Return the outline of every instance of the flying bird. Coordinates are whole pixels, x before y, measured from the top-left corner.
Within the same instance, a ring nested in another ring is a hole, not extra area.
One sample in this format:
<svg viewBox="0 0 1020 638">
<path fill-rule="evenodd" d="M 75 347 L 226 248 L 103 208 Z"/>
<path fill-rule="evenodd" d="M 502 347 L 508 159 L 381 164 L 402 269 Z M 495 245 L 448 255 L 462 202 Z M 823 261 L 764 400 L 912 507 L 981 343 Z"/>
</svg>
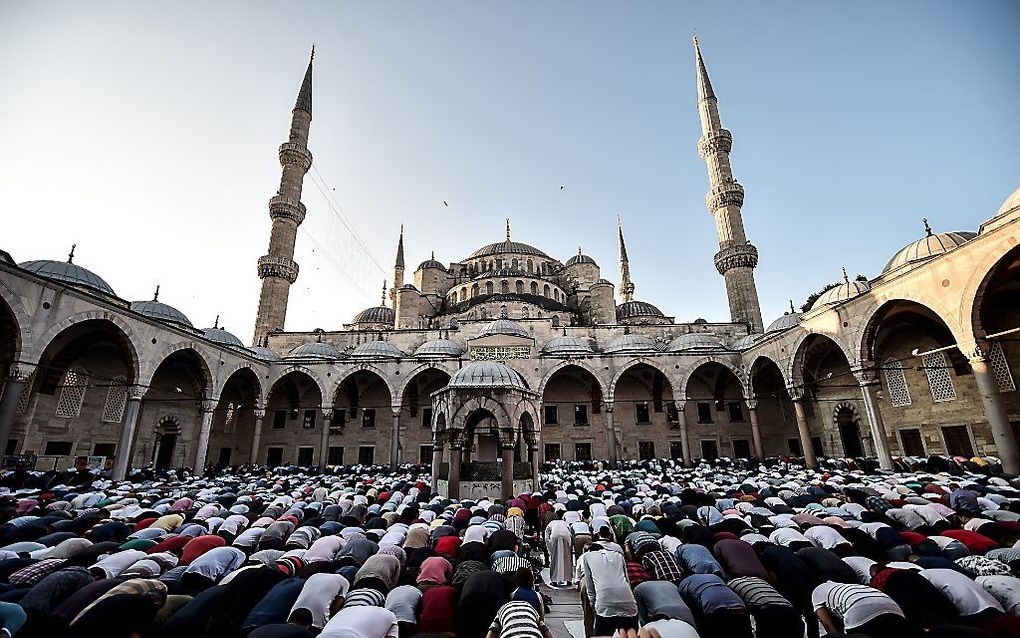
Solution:
<svg viewBox="0 0 1020 638">
<path fill-rule="evenodd" d="M 443 200 L 443 202 L 444 206 L 448 207 L 449 206 L 447 202 L 448 201 Z"/>
<path fill-rule="evenodd" d="M 564 185 L 560 185 L 559 189 L 562 191 L 563 189 L 564 191 Z"/>
</svg>

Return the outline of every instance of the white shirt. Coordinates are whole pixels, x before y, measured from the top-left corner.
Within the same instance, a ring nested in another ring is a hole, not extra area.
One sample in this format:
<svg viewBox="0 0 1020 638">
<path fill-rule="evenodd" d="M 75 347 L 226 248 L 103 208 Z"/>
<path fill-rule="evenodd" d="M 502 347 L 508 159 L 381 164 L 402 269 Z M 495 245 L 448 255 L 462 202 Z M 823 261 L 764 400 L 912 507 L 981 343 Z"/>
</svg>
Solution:
<svg viewBox="0 0 1020 638">
<path fill-rule="evenodd" d="M 919 572 L 952 601 L 961 616 L 970 616 L 991 608 L 1003 611 L 1002 607 L 994 597 L 974 581 L 965 575 L 952 569 L 924 569 Z"/>
<path fill-rule="evenodd" d="M 841 619 L 847 632 L 868 622 L 881 615 L 894 614 L 903 617 L 903 612 L 891 597 L 876 589 L 862 585 L 845 584 L 828 581 L 816 587 L 812 593 L 812 605 L 815 610 L 825 608 L 831 613 Z"/>
<path fill-rule="evenodd" d="M 793 542 L 811 542 L 808 538 L 795 529 L 783 527 L 775 530 L 769 535 L 769 540 L 774 543 L 788 548 Z"/>
<path fill-rule="evenodd" d="M 848 556 L 841 559 L 853 569 L 860 583 L 866 585 L 870 584 L 871 576 L 870 569 L 872 565 L 876 565 L 876 561 L 866 557 L 860 556 Z"/>
<path fill-rule="evenodd" d="M 849 542 L 833 528 L 821 525 L 817 525 L 809 528 L 804 532 L 804 536 L 817 546 L 826 549 L 831 549 L 840 545 L 849 545 Z"/>
<path fill-rule="evenodd" d="M 626 572 L 625 561 L 623 555 L 614 551 L 604 549 L 586 552 L 578 559 L 576 571 L 577 580 L 584 582 L 587 594 L 596 614 L 603 617 L 633 616 L 637 614 L 637 604 L 630 588 Z"/>
<path fill-rule="evenodd" d="M 320 634 L 318 638 L 398 638 L 399 629 L 397 619 L 394 613 L 383 607 L 365 606 L 343 608 L 328 621 Z"/>
<path fill-rule="evenodd" d="M 974 581 L 996 599 L 1008 614 L 1015 616 L 1020 616 L 1020 578 L 1010 576 L 993 575 L 989 576 L 979 576 Z"/>
</svg>

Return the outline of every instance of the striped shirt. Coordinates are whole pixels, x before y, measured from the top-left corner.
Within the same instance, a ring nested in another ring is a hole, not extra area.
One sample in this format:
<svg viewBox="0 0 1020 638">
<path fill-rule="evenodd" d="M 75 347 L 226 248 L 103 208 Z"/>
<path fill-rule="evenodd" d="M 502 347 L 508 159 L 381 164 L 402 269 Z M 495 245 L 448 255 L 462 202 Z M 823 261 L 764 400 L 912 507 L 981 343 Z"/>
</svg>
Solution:
<svg viewBox="0 0 1020 638">
<path fill-rule="evenodd" d="M 816 587 L 812 593 L 812 606 L 816 610 L 824 607 L 831 613 L 841 619 L 847 632 L 885 614 L 893 614 L 903 617 L 904 615 L 900 607 L 889 596 L 878 590 L 864 585 L 844 584 L 828 581 Z"/>
<path fill-rule="evenodd" d="M 531 562 L 526 558 L 516 555 L 508 555 L 500 558 L 494 561 L 492 569 L 496 572 L 501 574 L 514 573 L 521 569 L 532 569 Z"/>
<path fill-rule="evenodd" d="M 535 608 L 530 604 L 524 601 L 511 601 L 501 606 L 489 628 L 502 638 L 542 638 L 546 627 Z"/>
<path fill-rule="evenodd" d="M 791 603 L 774 589 L 768 582 L 761 578 L 752 576 L 734 578 L 727 584 L 744 602 L 747 607 L 752 613 L 756 613 L 760 610 L 777 607 L 792 607 Z"/>
<path fill-rule="evenodd" d="M 385 602 L 385 597 L 383 593 L 375 589 L 367 588 L 358 588 L 350 591 L 344 601 L 343 608 L 346 609 L 351 607 L 368 606 L 383 607 Z"/>
</svg>

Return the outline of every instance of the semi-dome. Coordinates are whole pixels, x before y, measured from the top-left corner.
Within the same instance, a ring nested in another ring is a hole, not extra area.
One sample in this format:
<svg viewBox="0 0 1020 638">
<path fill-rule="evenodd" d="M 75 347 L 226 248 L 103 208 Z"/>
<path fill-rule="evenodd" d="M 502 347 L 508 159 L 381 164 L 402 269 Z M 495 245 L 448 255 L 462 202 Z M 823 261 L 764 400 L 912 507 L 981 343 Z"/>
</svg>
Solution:
<svg viewBox="0 0 1020 638">
<path fill-rule="evenodd" d="M 629 301 L 617 305 L 616 310 L 617 320 L 639 317 L 651 317 L 664 318 L 664 314 L 655 306 L 649 303 L 640 301 Z"/>
<path fill-rule="evenodd" d="M 844 282 L 839 285 L 824 292 L 814 303 L 811 308 L 813 310 L 829 305 L 837 304 L 868 292 L 871 288 L 870 283 L 866 281 L 849 280 L 844 270 Z"/>
<path fill-rule="evenodd" d="M 667 346 L 667 352 L 680 352 L 727 349 L 719 338 L 712 334 L 706 333 L 687 333 L 674 338 Z"/>
<path fill-rule="evenodd" d="M 740 338 L 733 343 L 731 347 L 732 350 L 739 351 L 745 350 L 753 346 L 753 345 L 765 335 L 752 333 Z"/>
<path fill-rule="evenodd" d="M 883 273 L 889 272 L 907 264 L 922 262 L 947 252 L 965 243 L 976 236 L 976 233 L 962 231 L 952 232 L 933 233 L 925 219 L 926 236 L 919 239 L 909 244 L 896 253 L 885 266 Z"/>
<path fill-rule="evenodd" d="M 248 348 L 254 355 L 263 360 L 272 362 L 280 360 L 280 356 L 274 351 L 266 347 L 260 346 L 257 346 Z"/>
<path fill-rule="evenodd" d="M 244 348 L 244 346 L 240 339 L 231 333 L 219 327 L 217 323 L 214 327 L 203 330 L 205 338 L 213 342 L 225 345 Z"/>
<path fill-rule="evenodd" d="M 496 362 L 486 361 L 471 363 L 463 367 L 454 374 L 448 384 L 448 388 L 510 388 L 526 390 L 527 386 L 522 376 L 516 371 L 504 364 Z"/>
<path fill-rule="evenodd" d="M 996 214 L 996 217 L 1002 216 L 1012 212 L 1020 210 L 1020 188 L 1017 188 L 1003 203 L 998 210 Z"/>
<path fill-rule="evenodd" d="M 563 335 L 555 338 L 545 345 L 542 350 L 545 354 L 552 355 L 579 355 L 592 354 L 593 351 L 588 342 L 577 337 Z"/>
<path fill-rule="evenodd" d="M 633 353 L 644 353 L 656 350 L 655 342 L 650 338 L 646 336 L 638 334 L 627 334 L 616 338 L 611 341 L 605 349 L 605 353 L 610 354 Z"/>
<path fill-rule="evenodd" d="M 787 330 L 797 325 L 801 322 L 801 313 L 792 311 L 791 312 L 787 312 L 775 320 L 767 327 L 765 332 L 768 333 L 779 332 Z"/>
<path fill-rule="evenodd" d="M 45 278 L 91 289 L 112 296 L 117 295 L 107 282 L 97 274 L 70 261 L 44 260 L 35 260 L 21 263 L 18 267 Z"/>
<path fill-rule="evenodd" d="M 389 342 L 378 340 L 361 344 L 351 351 L 350 356 L 354 357 L 373 358 L 400 358 L 405 355 L 401 350 Z"/>
<path fill-rule="evenodd" d="M 581 264 L 586 264 L 597 265 L 593 258 L 580 252 L 580 249 L 577 254 L 569 258 L 564 264 L 568 267 Z"/>
<path fill-rule="evenodd" d="M 460 345 L 455 342 L 448 339 L 439 338 L 424 342 L 414 352 L 414 357 L 449 357 L 454 358 L 459 357 L 463 354 L 464 350 Z"/>
<path fill-rule="evenodd" d="M 293 349 L 286 355 L 285 359 L 337 359 L 342 357 L 341 353 L 329 343 L 316 341 L 300 345 Z"/>
<path fill-rule="evenodd" d="M 547 254 L 531 245 L 520 242 L 505 240 L 484 246 L 473 252 L 469 257 L 469 259 L 507 253 L 530 255 L 546 258 L 550 258 Z"/>
<path fill-rule="evenodd" d="M 353 323 L 358 324 L 385 324 L 390 325 L 394 324 L 395 318 L 395 313 L 393 309 L 385 306 L 378 306 L 365 309 L 357 314 L 354 318 Z"/>
<path fill-rule="evenodd" d="M 193 325 L 187 317 L 180 311 L 173 307 L 156 300 L 148 300 L 144 301 L 138 301 L 130 303 L 130 309 L 144 316 L 164 322 L 169 323 L 188 328 L 193 328 Z"/>
<path fill-rule="evenodd" d="M 500 335 L 505 335 L 529 338 L 530 334 L 520 323 L 506 318 L 500 318 L 492 322 L 479 333 L 479 336 Z"/>
</svg>

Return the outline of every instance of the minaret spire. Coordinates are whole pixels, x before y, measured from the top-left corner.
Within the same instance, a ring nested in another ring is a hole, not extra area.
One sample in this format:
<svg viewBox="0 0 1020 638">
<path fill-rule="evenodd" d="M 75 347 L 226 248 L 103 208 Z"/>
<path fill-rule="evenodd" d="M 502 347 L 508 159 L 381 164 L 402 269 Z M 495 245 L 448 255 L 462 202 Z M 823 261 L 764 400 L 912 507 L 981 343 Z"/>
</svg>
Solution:
<svg viewBox="0 0 1020 638">
<path fill-rule="evenodd" d="M 618 214 L 618 239 L 619 267 L 621 280 L 620 289 L 623 302 L 628 302 L 633 301 L 633 295 L 635 287 L 631 279 L 628 256 L 625 243 L 620 216 Z"/>
<path fill-rule="evenodd" d="M 722 127 L 717 101 L 701 51 L 697 36 L 693 35 L 695 54 L 698 100 L 698 107 L 703 135 L 698 142 L 698 152 L 707 165 L 710 189 L 706 196 L 706 206 L 714 218 L 720 247 L 714 258 L 717 271 L 724 276 L 732 322 L 748 323 L 752 333 L 761 333 L 763 329 L 760 307 L 753 273 L 758 261 L 758 250 L 746 238 L 741 212 L 744 196 L 744 189 L 733 177 L 729 159 L 732 142 L 731 133 Z"/>
<path fill-rule="evenodd" d="M 312 76 L 314 53 L 313 45 L 306 71 L 293 109 L 289 140 L 279 148 L 279 158 L 282 168 L 282 174 L 277 194 L 270 199 L 269 208 L 272 225 L 268 252 L 258 260 L 259 277 L 263 280 L 253 339 L 253 344 L 263 343 L 270 332 L 283 330 L 289 297 L 289 287 L 296 281 L 299 271 L 298 264 L 293 260 L 297 229 L 304 219 L 307 210 L 301 202 L 304 175 L 312 165 L 312 156 L 307 148 L 312 112 Z"/>
<path fill-rule="evenodd" d="M 384 279 L 382 284 L 381 303 L 380 305 L 383 307 L 386 307 L 387 288 L 387 281 Z"/>
<path fill-rule="evenodd" d="M 403 230 L 403 226 L 401 223 L 394 269 L 393 286 L 390 291 L 390 296 L 395 304 L 396 291 L 404 285 L 405 264 L 404 255 Z"/>
<path fill-rule="evenodd" d="M 158 302 L 158 298 L 160 290 L 160 287 L 157 283 L 155 290 L 153 298 L 153 302 Z"/>
<path fill-rule="evenodd" d="M 506 241 L 509 242 L 511 241 L 510 220 L 509 218 L 506 218 Z"/>
</svg>

